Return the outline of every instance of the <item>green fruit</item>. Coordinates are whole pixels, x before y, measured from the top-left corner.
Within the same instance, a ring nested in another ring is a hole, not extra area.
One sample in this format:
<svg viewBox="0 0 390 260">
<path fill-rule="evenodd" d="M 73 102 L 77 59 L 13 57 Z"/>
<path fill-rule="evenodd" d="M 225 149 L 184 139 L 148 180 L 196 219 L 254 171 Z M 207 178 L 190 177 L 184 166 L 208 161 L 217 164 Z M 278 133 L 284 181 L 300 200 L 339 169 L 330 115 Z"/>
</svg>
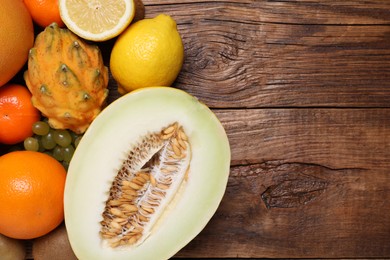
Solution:
<svg viewBox="0 0 390 260">
<path fill-rule="evenodd" d="M 43 148 L 49 150 L 51 150 L 55 148 L 57 144 L 54 138 L 54 130 L 50 130 L 47 135 L 42 136 L 41 140 Z"/>
<path fill-rule="evenodd" d="M 64 156 L 64 148 L 58 145 L 55 148 L 54 146 L 53 152 L 53 156 L 56 160 L 61 162 L 62 160 L 63 162 Z"/>
<path fill-rule="evenodd" d="M 167 259 L 173 256 L 199 233 L 211 218 L 218 207 L 226 188 L 230 167 L 230 149 L 228 139 L 223 127 L 211 110 L 192 96 L 181 90 L 165 87 L 153 87 L 137 90 L 119 98 L 102 111 L 92 123 L 81 140 L 70 162 L 64 196 L 65 221 L 70 243 L 78 259 Z"/>
<path fill-rule="evenodd" d="M 68 163 L 71 161 L 73 155 L 75 150 L 73 146 L 72 145 L 68 145 L 70 146 L 64 147 L 63 152 L 63 160 Z"/>
<path fill-rule="evenodd" d="M 38 151 L 39 149 L 39 142 L 37 138 L 31 137 L 27 137 L 24 141 L 24 146 L 25 150 L 34 151 Z"/>
<path fill-rule="evenodd" d="M 54 139 L 56 143 L 62 147 L 66 147 L 70 145 L 72 142 L 72 137 L 70 133 L 66 130 L 59 129 L 54 131 Z"/>
<path fill-rule="evenodd" d="M 50 127 L 48 123 L 44 121 L 36 121 L 32 126 L 32 130 L 34 134 L 38 135 L 43 136 L 48 134 L 50 130 Z"/>
</svg>

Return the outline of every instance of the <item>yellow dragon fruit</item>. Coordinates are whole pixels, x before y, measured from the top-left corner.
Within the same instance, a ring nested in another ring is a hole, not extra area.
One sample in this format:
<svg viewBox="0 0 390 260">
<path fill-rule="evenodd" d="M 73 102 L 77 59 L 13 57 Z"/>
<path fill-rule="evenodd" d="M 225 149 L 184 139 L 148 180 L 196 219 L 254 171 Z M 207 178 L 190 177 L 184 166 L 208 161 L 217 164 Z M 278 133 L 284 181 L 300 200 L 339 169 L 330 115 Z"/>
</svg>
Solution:
<svg viewBox="0 0 390 260">
<path fill-rule="evenodd" d="M 53 23 L 45 28 L 36 38 L 33 48 L 29 51 L 28 68 L 24 74 L 24 78 L 29 89 L 32 94 L 32 102 L 35 107 L 41 111 L 43 115 L 49 119 L 49 123 L 53 128 L 60 129 L 69 129 L 79 134 L 85 132 L 92 121 L 101 111 L 108 95 L 108 68 L 104 65 L 102 56 L 98 46 L 90 45 L 67 29 L 59 28 L 57 24 Z"/>
</svg>

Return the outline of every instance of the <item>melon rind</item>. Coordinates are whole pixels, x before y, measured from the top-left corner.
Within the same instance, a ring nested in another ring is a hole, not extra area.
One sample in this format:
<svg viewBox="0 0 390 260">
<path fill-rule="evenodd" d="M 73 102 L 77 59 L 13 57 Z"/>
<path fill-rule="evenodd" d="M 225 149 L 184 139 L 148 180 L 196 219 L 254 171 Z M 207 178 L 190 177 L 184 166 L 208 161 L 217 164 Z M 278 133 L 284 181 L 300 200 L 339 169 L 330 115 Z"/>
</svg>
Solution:
<svg viewBox="0 0 390 260">
<path fill-rule="evenodd" d="M 70 242 L 75 253 L 80 260 L 117 259 L 167 259 L 171 257 L 199 234 L 214 214 L 220 204 L 226 188 L 230 167 L 230 148 L 226 133 L 221 123 L 212 111 L 194 97 L 184 91 L 168 87 L 152 87 L 140 89 L 120 97 L 103 110 L 92 123 L 84 135 L 76 150 L 69 167 L 65 188 L 64 202 L 65 212 L 65 222 Z M 173 122 L 177 122 L 182 125 L 191 143 L 192 157 L 188 179 L 184 187 L 150 236 L 141 244 L 136 247 L 120 248 L 112 248 L 102 245 L 99 234 L 101 217 L 107 197 L 107 192 L 115 175 L 132 144 L 142 136 L 149 132 L 159 131 Z"/>
</svg>

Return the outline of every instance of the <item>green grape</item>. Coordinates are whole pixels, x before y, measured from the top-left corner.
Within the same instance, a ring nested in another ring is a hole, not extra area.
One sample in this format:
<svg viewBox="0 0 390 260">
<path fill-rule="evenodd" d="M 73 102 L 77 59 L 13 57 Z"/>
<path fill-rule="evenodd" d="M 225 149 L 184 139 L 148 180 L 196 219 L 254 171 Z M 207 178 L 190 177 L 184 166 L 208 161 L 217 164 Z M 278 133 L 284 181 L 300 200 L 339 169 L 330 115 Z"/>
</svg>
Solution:
<svg viewBox="0 0 390 260">
<path fill-rule="evenodd" d="M 66 147 L 70 145 L 72 141 L 72 138 L 69 132 L 70 131 L 64 130 L 55 130 L 54 133 L 54 139 L 56 143 L 62 147 Z"/>
<path fill-rule="evenodd" d="M 39 149 L 39 143 L 37 138 L 33 137 L 27 137 L 24 141 L 24 146 L 25 150 L 32 151 L 38 151 Z"/>
<path fill-rule="evenodd" d="M 47 122 L 41 121 L 36 121 L 32 126 L 32 130 L 34 134 L 38 135 L 43 136 L 48 134 L 50 130 L 50 127 Z"/>
<path fill-rule="evenodd" d="M 64 148 L 63 149 L 63 161 L 70 163 L 68 162 L 70 162 L 75 150 L 73 146 L 71 145 L 68 146 Z"/>
<path fill-rule="evenodd" d="M 41 142 L 43 147 L 47 150 L 52 150 L 56 145 L 56 141 L 54 139 L 54 132 L 55 131 L 51 130 L 47 134 L 41 137 Z"/>
<path fill-rule="evenodd" d="M 34 135 L 35 138 L 37 138 L 39 146 L 38 151 L 40 152 L 44 152 L 46 150 L 42 143 L 42 136 Z"/>
<path fill-rule="evenodd" d="M 69 166 L 69 162 L 63 161 L 62 160 L 62 164 L 66 171 L 68 170 Z"/>
<path fill-rule="evenodd" d="M 64 158 L 64 148 L 58 145 L 56 145 L 56 146 L 53 150 L 53 157 L 58 161 L 62 162 Z"/>
<path fill-rule="evenodd" d="M 70 130 L 69 131 L 69 132 L 72 138 L 72 142 L 73 142 L 80 136 L 78 134 Z"/>
<path fill-rule="evenodd" d="M 82 136 L 78 136 L 75 140 L 74 142 L 74 146 L 77 148 L 78 145 L 81 140 Z"/>
</svg>

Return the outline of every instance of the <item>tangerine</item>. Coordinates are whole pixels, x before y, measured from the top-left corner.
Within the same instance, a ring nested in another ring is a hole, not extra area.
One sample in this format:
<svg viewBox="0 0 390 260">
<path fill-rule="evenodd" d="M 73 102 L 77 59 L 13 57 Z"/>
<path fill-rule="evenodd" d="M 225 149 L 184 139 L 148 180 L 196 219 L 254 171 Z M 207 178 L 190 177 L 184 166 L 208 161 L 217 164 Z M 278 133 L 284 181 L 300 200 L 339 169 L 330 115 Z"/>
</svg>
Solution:
<svg viewBox="0 0 390 260">
<path fill-rule="evenodd" d="M 0 86 L 2 86 L 13 78 L 22 68 L 27 61 L 29 49 L 33 47 L 34 37 L 34 31 L 32 18 L 22 0 L 1 0 L 0 11 Z"/>
<path fill-rule="evenodd" d="M 33 21 L 37 24 L 42 27 L 45 27 L 49 25 L 54 22 L 57 23 L 59 27 L 64 27 L 64 24 L 61 18 L 59 9 L 58 0 L 24 0 L 24 2 L 32 17 Z"/>
<path fill-rule="evenodd" d="M 15 144 L 22 141 L 26 138 L 33 135 L 32 128 L 33 123 L 39 120 L 40 116 L 40 112 L 33 105 L 31 101 L 32 94 L 29 91 L 25 86 L 17 84 L 7 84 L 0 88 L 0 143 L 7 144 Z"/>
<path fill-rule="evenodd" d="M 63 198 L 66 175 L 65 168 L 51 156 L 43 153 L 31 151 L 14 151 L 6 154 L 0 157 L 0 233 L 12 238 L 23 239 L 31 239 L 45 235 L 61 224 L 64 218 Z"/>
</svg>

